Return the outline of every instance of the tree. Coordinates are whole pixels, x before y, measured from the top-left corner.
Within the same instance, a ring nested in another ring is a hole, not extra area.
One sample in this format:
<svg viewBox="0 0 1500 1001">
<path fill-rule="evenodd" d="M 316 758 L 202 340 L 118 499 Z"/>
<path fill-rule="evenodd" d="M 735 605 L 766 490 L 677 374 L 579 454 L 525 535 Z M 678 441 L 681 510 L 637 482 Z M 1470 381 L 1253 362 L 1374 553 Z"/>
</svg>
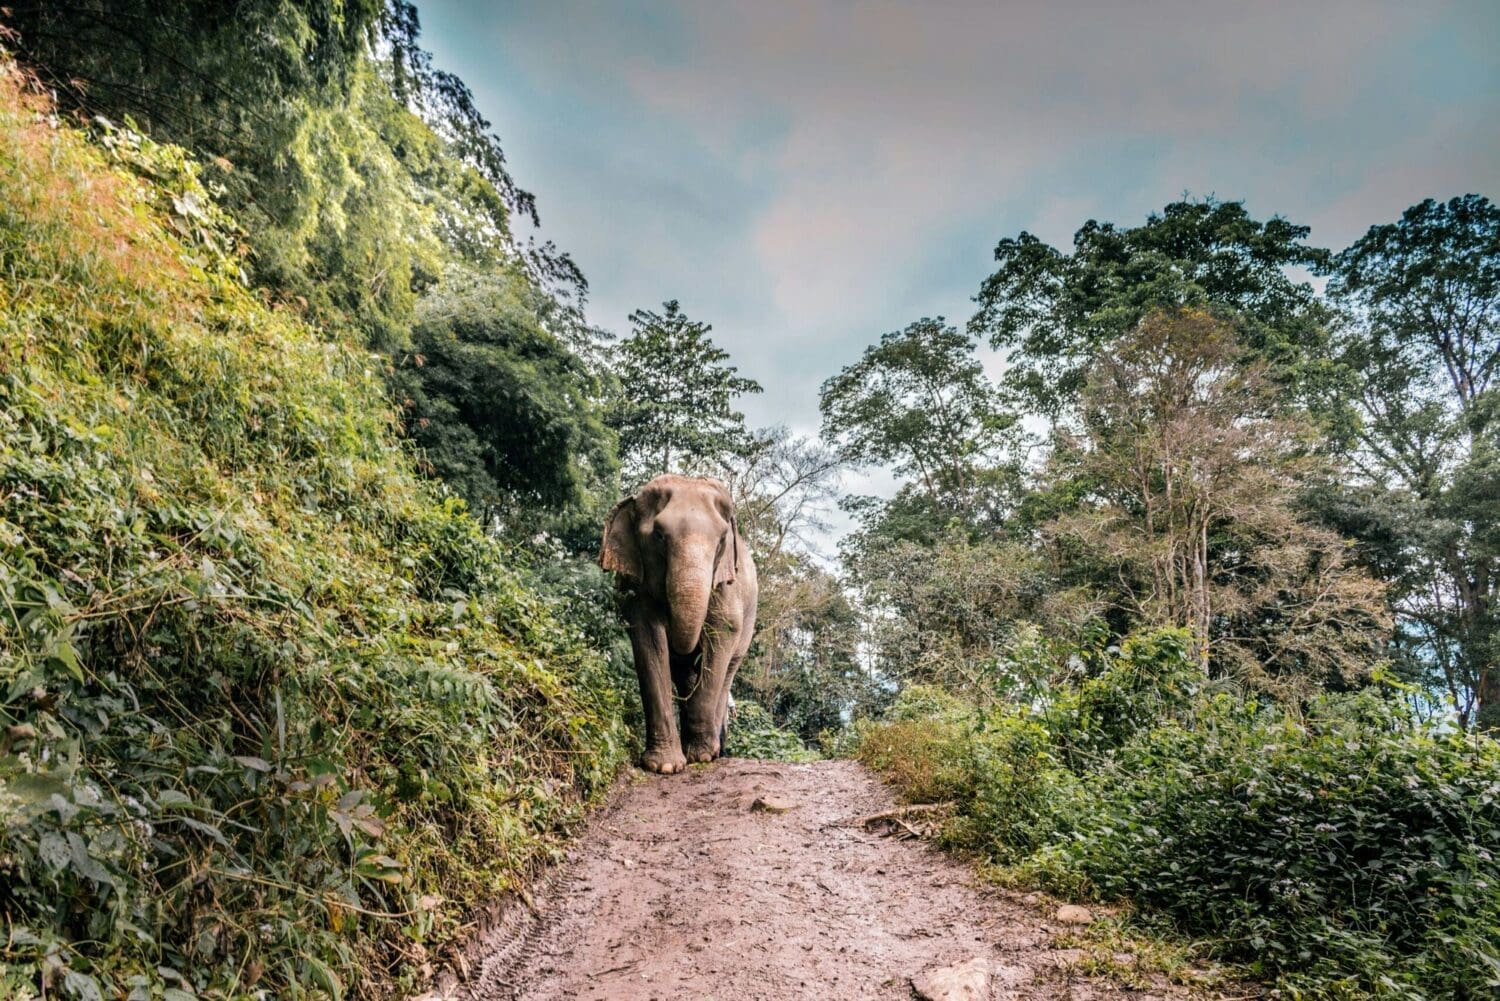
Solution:
<svg viewBox="0 0 1500 1001">
<path fill-rule="evenodd" d="M 755 642 L 735 682 L 740 694 L 767 708 L 778 725 L 794 730 L 807 742 L 815 741 L 823 730 L 840 730 L 847 716 L 876 700 L 876 686 L 859 659 L 862 621 L 836 578 L 800 553 L 785 554 L 769 580 L 763 578 Z"/>
<path fill-rule="evenodd" d="M 1209 200 L 1174 202 L 1139 226 L 1126 228 L 1090 220 L 1075 233 L 1071 254 L 1060 251 L 1027 232 L 1000 241 L 993 253 L 998 267 L 982 284 L 969 330 L 1009 353 L 1008 382 L 1041 413 L 1056 420 L 1068 414 L 1083 389 L 1089 367 L 1108 345 L 1131 330 L 1151 309 L 1185 306 L 1225 306 L 1241 316 L 1253 354 L 1270 364 L 1278 381 L 1298 382 L 1314 375 L 1301 369 L 1306 351 L 1321 343 L 1324 312 L 1311 286 L 1288 276 L 1288 267 L 1317 265 L 1327 260 L 1326 252 L 1304 244 L 1309 229 L 1275 217 L 1262 223 L 1250 217 L 1241 202 Z"/>
<path fill-rule="evenodd" d="M 837 453 L 820 442 L 790 433 L 785 427 L 776 427 L 757 433 L 755 447 L 725 474 L 734 499 L 739 527 L 753 547 L 763 575 L 784 554 L 807 550 L 812 544 L 812 534 L 829 528 L 826 517 L 837 496 L 840 477 L 847 465 Z"/>
<path fill-rule="evenodd" d="M 535 200 L 511 178 L 500 143 L 461 80 L 437 68 L 420 46 L 416 9 L 406 0 L 248 0 L 232 5 L 114 0 L 19 5 L 0 11 L 0 32 L 71 109 L 119 121 L 130 117 L 157 140 L 179 143 L 200 159 L 208 189 L 241 226 L 254 282 L 272 297 L 299 309 L 334 338 L 355 338 L 388 356 L 393 395 L 413 406 L 406 425 L 426 452 L 428 468 L 485 511 L 502 495 L 541 497 L 549 518 L 613 475 L 607 432 L 572 433 L 597 423 L 596 407 L 578 398 L 581 374 L 569 351 L 589 361 L 600 341 L 582 317 L 587 282 L 565 253 L 516 236 L 514 219 L 538 223 Z M 492 321 L 475 317 L 484 295 L 447 290 L 454 274 L 483 272 L 500 308 Z M 431 322 L 431 308 L 452 306 L 454 294 L 465 300 L 447 320 Z M 434 366 L 425 372 L 414 363 L 425 356 Z"/>
<path fill-rule="evenodd" d="M 618 432 L 620 453 L 628 477 L 641 482 L 659 473 L 721 471 L 730 463 L 751 453 L 757 443 L 746 427 L 743 414 L 731 408 L 734 397 L 762 391 L 758 382 L 738 375 L 735 367 L 726 363 L 729 356 L 710 339 L 711 325 L 689 319 L 676 300 L 666 302 L 661 313 L 641 309 L 631 314 L 632 333 L 618 345 L 615 361 L 620 387 L 608 420 Z"/>
<path fill-rule="evenodd" d="M 1199 308 L 1153 312 L 1090 368 L 1081 397 L 1081 434 L 1060 433 L 1052 474 L 1055 489 L 1077 498 L 1076 507 L 1044 528 L 1064 564 L 1130 613 L 1134 624 L 1189 627 L 1200 641 L 1199 655 L 1207 671 L 1282 693 L 1297 694 L 1312 684 L 1350 684 L 1362 678 L 1379 657 L 1388 625 L 1382 587 L 1353 562 L 1349 544 L 1332 531 L 1306 520 L 1295 504 L 1302 485 L 1323 461 L 1307 452 L 1305 430 L 1281 414 L 1264 363 L 1252 360 L 1231 323 Z"/>
<path fill-rule="evenodd" d="M 845 551 L 847 580 L 856 588 L 868 626 L 868 642 L 880 677 L 904 683 L 933 683 L 984 699 L 1008 692 L 1012 685 L 1007 650 L 1028 625 L 1044 621 L 1053 636 L 1076 635 L 1096 610 L 1096 603 L 1056 591 L 1044 557 L 1028 545 L 993 537 L 976 539 L 955 525 L 930 542 L 874 536 Z"/>
<path fill-rule="evenodd" d="M 537 321 L 536 302 L 541 294 L 522 277 L 502 270 L 483 275 L 456 268 L 418 306 L 412 348 L 393 380 L 410 435 L 420 448 L 425 467 L 463 495 L 481 518 L 500 516 L 523 535 L 545 530 L 590 547 L 597 543 L 597 523 L 605 504 L 615 499 L 617 468 L 610 431 L 604 426 L 599 383 L 581 360 Z"/>
<path fill-rule="evenodd" d="M 90 3 L 13 5 L 3 12 L 15 46 L 67 106 L 120 121 L 128 116 L 155 138 L 181 144 L 204 159 L 253 243 L 257 281 L 318 307 L 320 322 L 353 322 L 375 347 L 400 346 L 417 290 L 438 275 L 432 256 L 440 247 L 476 263 L 504 256 L 517 260 L 539 288 L 565 303 L 577 323 L 587 282 L 571 259 L 552 245 L 514 240 L 512 216 L 538 222 L 535 199 L 511 178 L 501 145 L 461 79 L 436 67 L 419 45 L 420 25 L 415 6 L 406 0 L 241 0 L 227 17 L 222 4 L 97 0 Z"/>
<path fill-rule="evenodd" d="M 1350 458 L 1361 479 L 1346 495 L 1339 517 L 1365 541 L 1367 555 L 1393 582 L 1391 594 L 1399 625 L 1398 650 L 1439 677 L 1461 721 L 1487 729 L 1500 729 L 1500 441 L 1500 208 L 1472 193 L 1443 203 L 1429 199 L 1406 210 L 1398 222 L 1375 226 L 1333 261 L 1330 292 L 1351 310 L 1351 323 L 1340 333 L 1337 356 L 1356 382 L 1352 399 L 1360 417 Z"/>
<path fill-rule="evenodd" d="M 951 512 L 972 512 L 984 504 L 989 478 L 984 474 L 1017 443 L 1018 419 L 1007 408 L 976 357 L 974 340 L 938 318 L 916 321 L 900 331 L 887 333 L 856 362 L 822 384 L 820 401 L 824 434 L 850 463 L 891 463 L 897 472 L 914 478 L 931 501 Z"/>
<path fill-rule="evenodd" d="M 796 730 L 805 741 L 814 741 L 822 730 L 841 728 L 846 714 L 871 701 L 874 686 L 859 658 L 860 620 L 837 579 L 820 566 L 814 548 L 815 534 L 828 528 L 826 517 L 837 495 L 840 476 L 846 465 L 836 452 L 820 442 L 791 434 L 785 427 L 777 427 L 758 434 L 755 448 L 725 473 L 735 500 L 736 518 L 755 555 L 761 585 L 756 640 L 735 683 L 743 696 L 765 707 L 779 726 Z"/>
</svg>

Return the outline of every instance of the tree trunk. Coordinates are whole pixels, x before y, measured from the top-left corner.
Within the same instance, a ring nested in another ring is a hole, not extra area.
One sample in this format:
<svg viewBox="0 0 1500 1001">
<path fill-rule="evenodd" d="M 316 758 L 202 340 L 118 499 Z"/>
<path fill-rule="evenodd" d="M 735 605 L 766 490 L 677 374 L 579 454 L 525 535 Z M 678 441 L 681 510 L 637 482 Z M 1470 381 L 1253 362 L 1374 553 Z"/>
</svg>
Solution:
<svg viewBox="0 0 1500 1001">
<path fill-rule="evenodd" d="M 1491 663 L 1481 667 L 1477 682 L 1477 704 L 1475 714 L 1475 729 L 1500 739 L 1500 665 Z"/>
</svg>

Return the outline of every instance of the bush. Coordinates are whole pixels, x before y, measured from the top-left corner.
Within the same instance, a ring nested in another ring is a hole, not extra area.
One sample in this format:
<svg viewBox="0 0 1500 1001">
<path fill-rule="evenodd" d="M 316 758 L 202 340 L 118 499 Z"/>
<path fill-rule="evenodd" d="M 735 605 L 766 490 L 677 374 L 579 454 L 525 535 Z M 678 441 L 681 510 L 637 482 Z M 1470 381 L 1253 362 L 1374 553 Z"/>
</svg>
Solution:
<svg viewBox="0 0 1500 1001">
<path fill-rule="evenodd" d="M 1076 813 L 1082 809 L 1079 779 L 1061 763 L 1053 737 L 1040 722 L 1025 717 L 996 715 L 973 738 L 972 765 L 972 796 L 963 814 L 971 828 L 958 840 L 965 845 L 983 848 L 989 857 L 1003 863 L 1020 861 L 1056 837 L 1072 831 Z"/>
<path fill-rule="evenodd" d="M 1343 997 L 1482 998 L 1500 988 L 1500 860 L 1500 746 L 1490 739 L 1418 729 L 1401 712 L 1368 695 L 1350 701 L 1326 698 L 1314 703 L 1305 722 L 1224 696 L 1211 701 L 1192 722 L 1169 722 L 1132 743 L 1088 782 L 1094 808 L 1058 853 L 1106 896 L 1127 896 L 1185 930 L 1221 940 L 1224 954 L 1279 976 L 1289 985 Z"/>
<path fill-rule="evenodd" d="M 778 728 L 769 712 L 755 702 L 741 699 L 737 704 L 735 718 L 729 723 L 726 753 L 745 758 L 802 761 L 816 760 L 820 755 L 806 747 L 795 733 Z"/>
<path fill-rule="evenodd" d="M 396 436 L 376 357 L 318 332 L 245 288 L 232 233 L 182 152 L 115 129 L 98 145 L 63 125 L 0 63 L 0 916 L 0 997 L 386 997 L 413 983 L 460 938 L 470 909 L 525 880 L 622 760 L 625 742 L 608 668 L 562 611 L 521 579 L 457 501 L 434 498 Z"/>
<path fill-rule="evenodd" d="M 1075 685 L 1065 685 L 1050 693 L 1043 711 L 1046 728 L 1056 737 L 1060 754 L 1074 770 L 1083 771 L 1120 748 L 1135 735 L 1186 707 L 1203 682 L 1202 670 L 1193 656 L 1193 639 L 1185 629 L 1161 629 L 1126 638 L 1097 676 L 1083 679 Z"/>
<path fill-rule="evenodd" d="M 969 727 L 955 722 L 939 720 L 899 720 L 863 729 L 855 754 L 859 760 L 884 774 L 904 800 L 911 803 L 930 803 L 945 802 L 965 795 L 973 788 L 973 762 Z"/>
<path fill-rule="evenodd" d="M 974 706 L 959 696 L 933 685 L 914 684 L 903 688 L 883 717 L 887 722 L 920 721 L 938 721 L 956 723 L 967 723 L 973 720 L 976 712 Z"/>
<path fill-rule="evenodd" d="M 1202 692 L 1183 633 L 1164 631 L 1136 636 L 1108 655 L 1096 677 L 1057 688 L 1040 705 L 1002 708 L 966 723 L 951 701 L 918 691 L 884 722 L 863 729 L 857 756 L 885 774 L 909 800 L 956 802 L 957 814 L 943 837 L 1004 866 L 1001 876 L 1062 893 L 1133 901 L 1141 918 L 1210 942 L 1220 958 L 1242 963 L 1299 997 L 1489 998 L 1500 985 L 1500 860 L 1500 744 L 1486 738 L 1422 729 L 1398 705 L 1374 693 L 1319 699 L 1301 715 L 1229 694 Z"/>
</svg>

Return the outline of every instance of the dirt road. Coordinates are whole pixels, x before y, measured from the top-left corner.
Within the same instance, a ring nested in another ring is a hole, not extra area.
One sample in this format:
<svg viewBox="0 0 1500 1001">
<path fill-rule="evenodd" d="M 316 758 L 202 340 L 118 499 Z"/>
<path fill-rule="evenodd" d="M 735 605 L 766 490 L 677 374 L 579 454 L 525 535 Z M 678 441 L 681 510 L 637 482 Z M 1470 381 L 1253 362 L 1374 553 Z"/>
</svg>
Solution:
<svg viewBox="0 0 1500 1001">
<path fill-rule="evenodd" d="M 475 1001 L 522 999 L 826 999 L 909 998 L 924 972 L 968 962 L 961 972 L 988 983 L 981 993 L 950 996 L 998 999 L 1166 998 L 1186 996 L 1176 987 L 1131 991 L 1073 973 L 1067 951 L 1053 948 L 1056 915 L 980 887 L 967 867 L 914 840 L 903 841 L 866 830 L 857 819 L 893 806 L 888 791 L 862 766 L 845 760 L 801 764 L 727 759 L 677 776 L 641 776 L 591 827 L 524 929 L 504 940 L 502 950 L 484 958 L 471 990 Z M 751 808 L 758 797 L 789 808 L 779 813 Z"/>
</svg>

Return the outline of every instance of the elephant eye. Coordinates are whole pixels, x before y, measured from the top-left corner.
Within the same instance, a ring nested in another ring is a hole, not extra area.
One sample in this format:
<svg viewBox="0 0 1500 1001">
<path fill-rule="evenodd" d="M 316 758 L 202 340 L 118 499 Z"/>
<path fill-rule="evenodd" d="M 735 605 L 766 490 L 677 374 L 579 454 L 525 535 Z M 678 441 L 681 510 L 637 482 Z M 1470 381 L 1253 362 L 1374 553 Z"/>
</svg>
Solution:
<svg viewBox="0 0 1500 1001">
<path fill-rule="evenodd" d="M 658 541 L 665 541 L 666 534 L 660 525 L 654 525 L 652 531 L 653 537 Z"/>
</svg>

